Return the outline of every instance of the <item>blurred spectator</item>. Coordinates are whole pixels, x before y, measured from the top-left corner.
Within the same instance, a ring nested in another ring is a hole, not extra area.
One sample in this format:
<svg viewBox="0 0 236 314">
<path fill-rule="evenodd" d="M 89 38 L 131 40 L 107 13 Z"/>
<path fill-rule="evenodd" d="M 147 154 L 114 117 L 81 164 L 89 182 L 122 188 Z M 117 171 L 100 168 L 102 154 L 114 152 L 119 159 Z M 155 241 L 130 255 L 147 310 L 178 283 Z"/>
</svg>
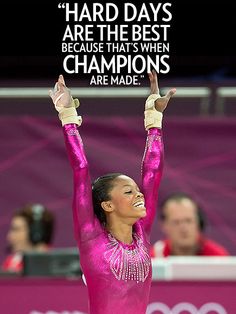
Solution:
<svg viewBox="0 0 236 314">
<path fill-rule="evenodd" d="M 184 193 L 174 193 L 169 196 L 161 205 L 160 213 L 159 218 L 160 216 L 161 227 L 166 239 L 158 241 L 151 247 L 151 256 L 154 257 L 181 256 L 226 256 L 230 254 L 224 247 L 214 241 L 209 239 L 204 235 L 205 223 L 206 223 L 205 218 L 201 209 L 197 202 L 188 195 Z"/>
<path fill-rule="evenodd" d="M 39 251 L 43 252 L 48 251 L 51 247 L 52 238 L 54 229 L 54 224 L 55 220 L 53 214 L 46 208 L 40 204 L 28 204 L 14 213 L 11 221 L 10 228 L 7 234 L 7 239 L 8 247 L 10 254 L 6 258 L 2 265 L 2 270 L 12 272 L 21 272 L 23 269 L 23 256 L 24 252 L 35 251 Z"/>
</svg>

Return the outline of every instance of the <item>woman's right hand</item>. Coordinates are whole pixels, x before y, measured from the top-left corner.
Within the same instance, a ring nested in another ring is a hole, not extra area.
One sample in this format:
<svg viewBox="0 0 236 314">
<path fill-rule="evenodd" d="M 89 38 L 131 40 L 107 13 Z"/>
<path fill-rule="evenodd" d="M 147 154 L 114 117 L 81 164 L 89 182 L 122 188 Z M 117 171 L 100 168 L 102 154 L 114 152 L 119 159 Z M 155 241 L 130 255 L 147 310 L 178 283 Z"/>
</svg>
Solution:
<svg viewBox="0 0 236 314">
<path fill-rule="evenodd" d="M 64 108 L 68 108 L 73 106 L 72 98 L 70 90 L 66 87 L 65 81 L 63 75 L 60 75 L 57 82 L 56 81 L 55 86 L 53 92 L 51 89 L 49 92 L 50 97 L 51 97 L 57 111 L 59 112 Z"/>
</svg>

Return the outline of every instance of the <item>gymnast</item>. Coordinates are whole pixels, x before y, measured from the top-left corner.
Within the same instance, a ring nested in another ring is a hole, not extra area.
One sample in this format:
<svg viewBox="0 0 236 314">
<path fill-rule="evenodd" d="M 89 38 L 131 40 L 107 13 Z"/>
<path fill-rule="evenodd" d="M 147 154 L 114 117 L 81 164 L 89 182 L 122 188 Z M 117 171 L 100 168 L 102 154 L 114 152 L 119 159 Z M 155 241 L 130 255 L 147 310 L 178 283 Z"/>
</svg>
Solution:
<svg viewBox="0 0 236 314">
<path fill-rule="evenodd" d="M 79 128 L 82 122 L 82 117 L 77 115 L 78 99 L 73 99 L 69 90 L 66 86 L 63 76 L 60 75 L 53 90 L 48 91 L 51 97 L 59 116 L 62 125 L 67 154 L 73 171 L 74 183 L 73 209 L 74 231 L 79 250 L 81 267 L 87 284 L 89 300 L 89 314 L 145 314 L 149 299 L 152 275 L 150 252 L 150 233 L 156 210 L 159 184 L 162 176 L 163 160 L 162 121 L 163 113 L 170 99 L 175 93 L 175 89 L 169 90 L 165 96 L 160 97 L 156 71 L 148 73 L 150 84 L 150 96 L 146 99 L 144 114 L 144 126 L 147 132 L 146 144 L 141 167 L 142 184 L 140 189 L 132 178 L 123 173 L 109 173 L 98 178 L 91 184 L 88 163 L 85 154 L 82 140 L 79 133 Z"/>
</svg>

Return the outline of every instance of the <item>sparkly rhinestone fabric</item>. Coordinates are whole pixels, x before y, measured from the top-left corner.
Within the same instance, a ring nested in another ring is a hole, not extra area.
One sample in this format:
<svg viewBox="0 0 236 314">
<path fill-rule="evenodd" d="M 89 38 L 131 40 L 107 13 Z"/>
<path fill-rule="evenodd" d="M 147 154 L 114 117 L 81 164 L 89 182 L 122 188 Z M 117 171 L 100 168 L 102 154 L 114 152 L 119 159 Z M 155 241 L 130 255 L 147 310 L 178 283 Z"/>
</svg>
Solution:
<svg viewBox="0 0 236 314">
<path fill-rule="evenodd" d="M 133 244 L 129 245 L 125 245 L 121 243 L 110 234 L 108 235 L 110 242 L 108 245 L 108 250 L 104 253 L 105 259 L 109 262 L 110 268 L 115 277 L 119 280 L 123 280 L 127 281 L 129 280 L 133 280 L 137 282 L 144 282 L 148 275 L 151 263 L 150 257 L 146 247 L 145 247 L 141 238 L 137 234 L 133 234 Z"/>
</svg>

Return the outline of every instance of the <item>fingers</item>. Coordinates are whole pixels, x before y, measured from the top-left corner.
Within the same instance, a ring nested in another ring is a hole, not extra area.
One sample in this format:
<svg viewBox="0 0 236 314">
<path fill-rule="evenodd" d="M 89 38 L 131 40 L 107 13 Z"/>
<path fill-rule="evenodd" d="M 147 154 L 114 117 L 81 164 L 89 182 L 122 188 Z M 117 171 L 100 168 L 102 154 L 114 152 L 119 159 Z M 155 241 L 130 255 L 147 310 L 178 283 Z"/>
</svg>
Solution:
<svg viewBox="0 0 236 314">
<path fill-rule="evenodd" d="M 153 79 L 151 80 L 156 79 L 157 79 L 157 74 L 155 70 L 150 71 L 152 72 L 148 72 L 149 79 Z"/>
<path fill-rule="evenodd" d="M 58 80 L 55 84 L 54 88 L 53 90 L 49 90 L 49 95 L 53 101 L 53 102 L 55 105 L 56 106 L 58 102 L 62 97 L 65 93 L 67 89 L 63 75 L 59 75 Z"/>
<path fill-rule="evenodd" d="M 54 92 L 55 94 L 58 90 L 58 82 L 56 82 L 54 86 Z"/>
<path fill-rule="evenodd" d="M 150 80 L 150 84 L 151 94 L 155 94 L 159 93 L 158 89 L 158 85 L 157 74 L 155 70 L 150 71 L 152 72 L 148 72 L 149 80 Z"/>
<path fill-rule="evenodd" d="M 59 79 L 58 82 L 56 82 L 54 89 L 55 90 L 49 90 L 49 95 L 53 101 L 53 102 L 56 106 L 58 102 L 65 93 L 65 88 L 66 88 L 64 84 L 64 80 Z"/>
<path fill-rule="evenodd" d="M 154 81 L 156 76 L 155 77 L 155 73 L 151 72 L 148 73 L 148 74 L 150 82 L 153 82 Z"/>
<path fill-rule="evenodd" d="M 58 80 L 55 84 L 54 89 L 54 93 L 55 93 L 59 91 L 62 92 L 60 91 L 64 91 L 64 87 L 66 87 L 65 82 L 63 75 L 59 75 Z"/>
<path fill-rule="evenodd" d="M 65 94 L 63 93 L 59 95 L 58 96 L 54 101 L 55 106 L 57 106 L 57 102 L 61 99 L 61 97 Z"/>
<path fill-rule="evenodd" d="M 54 94 L 52 90 L 49 90 L 49 95 L 53 100 L 53 94 Z"/>
<path fill-rule="evenodd" d="M 158 80 L 157 73 L 155 70 L 150 71 L 152 72 L 148 72 L 149 79 L 150 81 L 150 85 L 151 93 L 154 94 L 158 94 L 159 92 Z M 172 88 L 174 89 L 169 90 L 165 96 L 162 98 L 166 98 L 169 102 L 169 100 L 176 92 L 176 88 Z"/>
<path fill-rule="evenodd" d="M 59 75 L 58 82 L 56 84 L 57 89 L 56 92 L 61 92 L 59 93 L 63 92 L 64 93 L 67 88 L 65 84 L 65 81 L 63 75 Z"/>
<path fill-rule="evenodd" d="M 168 101 L 176 92 L 176 88 L 172 88 L 174 89 L 169 90 L 167 94 L 166 93 L 166 98 L 168 98 Z"/>
<path fill-rule="evenodd" d="M 65 86 L 66 86 L 65 81 L 63 75 L 60 75 L 59 78 L 58 82 L 59 81 Z"/>
<path fill-rule="evenodd" d="M 155 70 L 152 70 L 153 77 L 156 79 L 157 79 L 157 74 Z"/>
<path fill-rule="evenodd" d="M 55 83 L 53 90 L 49 90 L 49 94 L 52 99 L 54 100 L 55 98 L 58 94 L 59 93 L 63 91 L 62 88 L 63 86 L 61 82 L 60 83 L 58 79 L 58 82 Z"/>
<path fill-rule="evenodd" d="M 49 90 L 49 96 L 50 96 L 52 100 L 56 107 L 58 101 L 59 101 L 64 94 L 65 93 L 60 93 L 59 95 L 55 95 L 57 94 L 51 90 Z"/>
</svg>

